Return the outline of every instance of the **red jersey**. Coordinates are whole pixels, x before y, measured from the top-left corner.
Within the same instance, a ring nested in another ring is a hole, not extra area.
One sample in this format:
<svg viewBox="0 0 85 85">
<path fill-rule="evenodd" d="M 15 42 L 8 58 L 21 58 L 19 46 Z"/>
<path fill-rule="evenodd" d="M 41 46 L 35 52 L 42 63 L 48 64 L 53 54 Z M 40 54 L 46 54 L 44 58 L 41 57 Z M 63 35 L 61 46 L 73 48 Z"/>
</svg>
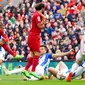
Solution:
<svg viewBox="0 0 85 85">
<path fill-rule="evenodd" d="M 41 22 L 42 18 L 38 12 L 36 11 L 33 16 L 32 19 L 32 27 L 30 31 L 31 35 L 35 35 L 33 36 L 37 35 L 40 36 L 41 30 L 37 25 L 37 24 Z"/>
<path fill-rule="evenodd" d="M 28 35 L 28 45 L 31 51 L 35 51 L 40 52 L 40 37 L 41 29 L 36 25 L 42 21 L 42 18 L 40 14 L 36 11 L 33 16 L 32 19 L 32 27 Z"/>
</svg>

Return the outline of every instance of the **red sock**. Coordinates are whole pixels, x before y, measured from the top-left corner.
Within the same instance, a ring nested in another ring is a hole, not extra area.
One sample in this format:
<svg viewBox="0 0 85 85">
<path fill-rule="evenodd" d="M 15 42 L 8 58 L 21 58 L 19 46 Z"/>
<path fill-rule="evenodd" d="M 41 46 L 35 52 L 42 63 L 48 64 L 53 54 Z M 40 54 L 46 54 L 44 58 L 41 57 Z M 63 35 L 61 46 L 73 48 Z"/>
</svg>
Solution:
<svg viewBox="0 0 85 85">
<path fill-rule="evenodd" d="M 32 66 L 32 72 L 34 72 L 37 65 L 38 65 L 39 57 L 40 56 L 34 56 Z"/>
<path fill-rule="evenodd" d="M 13 52 L 10 47 L 6 44 L 3 44 L 2 47 L 9 53 L 13 56 L 15 57 L 16 56 L 16 52 Z"/>
<path fill-rule="evenodd" d="M 29 68 L 32 64 L 33 58 L 31 57 L 27 59 L 27 64 L 26 62 L 25 70 L 28 70 Z"/>
</svg>

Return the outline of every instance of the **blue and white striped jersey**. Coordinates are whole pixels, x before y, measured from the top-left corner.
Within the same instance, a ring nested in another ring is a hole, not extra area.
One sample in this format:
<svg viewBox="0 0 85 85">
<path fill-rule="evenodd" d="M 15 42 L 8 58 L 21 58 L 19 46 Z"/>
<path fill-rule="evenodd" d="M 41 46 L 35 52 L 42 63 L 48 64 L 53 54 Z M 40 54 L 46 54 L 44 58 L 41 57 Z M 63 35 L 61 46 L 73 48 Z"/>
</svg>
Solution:
<svg viewBox="0 0 85 85">
<path fill-rule="evenodd" d="M 38 65 L 43 67 L 44 69 L 44 71 L 46 71 L 49 65 L 50 61 L 52 58 L 52 54 L 48 53 L 45 54 L 41 56 L 40 57 Z"/>
</svg>

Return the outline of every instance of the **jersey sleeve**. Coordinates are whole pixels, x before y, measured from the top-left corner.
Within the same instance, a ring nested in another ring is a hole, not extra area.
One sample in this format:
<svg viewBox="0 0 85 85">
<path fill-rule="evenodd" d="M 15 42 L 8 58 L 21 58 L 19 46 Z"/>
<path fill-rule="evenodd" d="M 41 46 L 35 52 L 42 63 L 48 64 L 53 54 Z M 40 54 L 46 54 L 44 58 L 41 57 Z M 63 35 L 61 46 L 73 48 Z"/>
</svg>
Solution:
<svg viewBox="0 0 85 85">
<path fill-rule="evenodd" d="M 47 54 L 48 58 L 52 59 L 52 54 L 49 53 Z"/>
<path fill-rule="evenodd" d="M 35 18 L 36 25 L 37 24 L 41 22 L 41 18 L 40 15 L 36 15 Z"/>
</svg>

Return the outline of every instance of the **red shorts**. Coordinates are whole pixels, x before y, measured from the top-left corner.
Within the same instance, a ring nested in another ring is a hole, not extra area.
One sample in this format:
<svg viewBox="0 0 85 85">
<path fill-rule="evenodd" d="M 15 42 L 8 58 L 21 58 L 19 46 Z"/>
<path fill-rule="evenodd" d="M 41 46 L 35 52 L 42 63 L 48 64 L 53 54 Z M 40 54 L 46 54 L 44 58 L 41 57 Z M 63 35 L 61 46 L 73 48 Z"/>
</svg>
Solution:
<svg viewBox="0 0 85 85">
<path fill-rule="evenodd" d="M 34 36 L 30 34 L 28 37 L 28 45 L 31 51 L 33 51 L 40 52 L 40 37 L 38 36 Z"/>
</svg>

